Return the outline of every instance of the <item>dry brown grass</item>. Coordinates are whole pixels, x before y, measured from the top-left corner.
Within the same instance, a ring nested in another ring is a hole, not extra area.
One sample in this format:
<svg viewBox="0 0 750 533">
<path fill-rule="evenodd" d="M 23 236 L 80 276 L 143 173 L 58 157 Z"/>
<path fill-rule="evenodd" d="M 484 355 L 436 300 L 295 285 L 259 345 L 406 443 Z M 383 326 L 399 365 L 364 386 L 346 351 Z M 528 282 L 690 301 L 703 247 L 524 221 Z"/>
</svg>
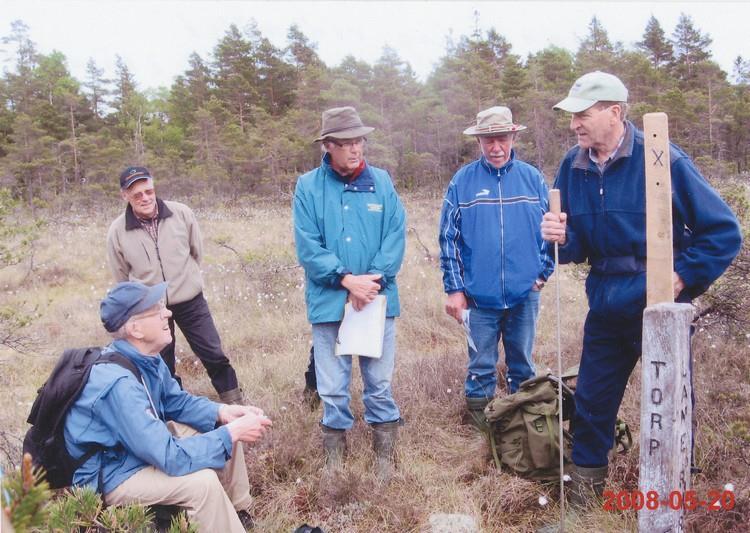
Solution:
<svg viewBox="0 0 750 533">
<path fill-rule="evenodd" d="M 425 532 L 430 513 L 471 513 L 486 532 L 526 532 L 557 520 L 556 487 L 531 483 L 493 468 L 484 441 L 460 423 L 466 355 L 460 328 L 444 314 L 436 236 L 440 199 L 408 196 L 408 247 L 400 279 L 403 313 L 398 322 L 398 350 L 394 389 L 405 419 L 399 451 L 399 468 L 391 484 L 383 488 L 373 476 L 369 429 L 362 420 L 361 382 L 355 369 L 352 404 L 357 420 L 349 438 L 350 455 L 343 473 L 334 483 L 321 483 L 322 462 L 318 425 L 320 412 L 312 412 L 300 402 L 310 337 L 303 301 L 303 277 L 294 257 L 290 210 L 287 204 L 250 199 L 231 206 L 197 210 L 204 234 L 206 294 L 224 341 L 248 396 L 275 420 L 271 437 L 249 450 L 248 457 L 259 531 L 289 531 L 306 521 L 332 532 Z M 32 324 L 22 331 L 33 343 L 33 349 L 22 355 L 0 347 L 0 400 L 3 404 L 2 429 L 3 466 L 15 462 L 31 401 L 57 356 L 65 347 L 107 343 L 107 338 L 98 322 L 98 303 L 110 283 L 104 252 L 105 229 L 120 207 L 112 206 L 103 210 L 52 220 L 35 247 L 34 270 L 27 276 L 28 264 L 0 271 L 3 304 L 35 317 Z M 717 330 L 707 329 L 696 336 L 696 384 L 698 396 L 698 459 L 705 472 L 693 479 L 700 495 L 733 482 L 738 502 L 734 512 L 695 511 L 687 516 L 690 531 L 744 531 L 750 518 L 750 347 Z M 563 319 L 562 342 L 565 367 L 577 363 L 586 304 L 580 268 L 564 267 L 561 271 Z M 544 290 L 535 357 L 539 370 L 556 367 L 554 281 Z M 597 511 L 571 518 L 568 531 L 632 531 L 636 526 L 635 514 Z M 178 335 L 178 368 L 189 391 L 214 397 L 207 375 Z M 615 458 L 609 480 L 611 489 L 637 489 L 637 447 L 628 455 Z M 621 414 L 638 434 L 639 367 L 626 394 Z M 544 496 L 551 502 L 542 508 L 539 497 Z"/>
</svg>

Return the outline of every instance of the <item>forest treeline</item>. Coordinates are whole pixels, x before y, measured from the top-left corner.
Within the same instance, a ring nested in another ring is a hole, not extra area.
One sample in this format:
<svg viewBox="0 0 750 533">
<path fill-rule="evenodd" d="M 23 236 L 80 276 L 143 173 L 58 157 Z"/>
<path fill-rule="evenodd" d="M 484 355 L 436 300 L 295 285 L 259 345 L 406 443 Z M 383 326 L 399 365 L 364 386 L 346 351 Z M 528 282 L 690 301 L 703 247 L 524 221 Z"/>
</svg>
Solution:
<svg viewBox="0 0 750 533">
<path fill-rule="evenodd" d="M 0 78 L 0 183 L 12 197 L 32 206 L 73 190 L 85 197 L 116 190 L 115 177 L 125 165 L 146 164 L 161 181 L 180 188 L 184 193 L 207 192 L 229 198 L 250 192 L 259 194 L 290 191 L 297 175 L 319 164 L 320 150 L 310 142 L 318 133 L 321 110 L 332 106 L 355 105 L 365 123 L 376 127 L 368 145 L 368 159 L 389 170 L 401 189 L 442 189 L 458 167 L 477 156 L 474 142 L 461 133 L 480 109 L 499 104 L 511 106 L 515 120 L 529 127 L 516 144 L 521 156 L 550 175 L 574 140 L 567 128 L 569 116 L 552 110 L 580 74 L 599 68 L 622 77 L 630 92 L 630 117 L 638 123 L 644 113 L 659 110 L 669 114 L 671 138 L 682 146 L 708 174 L 716 177 L 747 171 L 750 128 L 750 62 L 737 56 L 732 73 L 725 73 L 712 58 L 710 36 L 702 32 L 688 15 L 683 14 L 670 35 L 653 16 L 633 49 L 611 41 L 606 30 L 595 16 L 575 53 L 553 45 L 523 58 L 513 52 L 512 44 L 494 29 L 476 30 L 470 35 L 448 40 L 445 52 L 424 83 L 394 49 L 387 48 L 372 66 L 349 55 L 338 66 L 328 66 L 317 56 L 316 45 L 295 26 L 289 28 L 285 48 L 276 47 L 252 24 L 242 30 L 231 24 L 208 57 L 190 54 L 188 70 L 176 77 L 171 87 L 150 91 L 140 90 L 136 74 L 117 56 L 115 77 L 106 79 L 103 69 L 90 59 L 83 81 L 70 75 L 63 52 L 39 53 L 24 22 L 15 21 L 3 41 L 15 61 Z"/>
</svg>

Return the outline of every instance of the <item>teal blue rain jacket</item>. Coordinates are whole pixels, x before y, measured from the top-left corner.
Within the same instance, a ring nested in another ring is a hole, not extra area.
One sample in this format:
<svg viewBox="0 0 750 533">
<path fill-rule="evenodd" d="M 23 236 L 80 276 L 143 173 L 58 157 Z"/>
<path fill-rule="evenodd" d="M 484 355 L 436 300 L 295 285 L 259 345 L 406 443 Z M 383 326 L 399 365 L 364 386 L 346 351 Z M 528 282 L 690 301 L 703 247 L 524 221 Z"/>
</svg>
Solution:
<svg viewBox="0 0 750 533">
<path fill-rule="evenodd" d="M 330 167 L 330 156 L 326 153 L 319 167 L 299 177 L 296 185 L 293 206 L 296 252 L 299 262 L 305 271 L 306 283 L 305 295 L 309 322 L 313 324 L 338 321 L 342 319 L 348 291 L 339 284 L 346 273 L 357 275 L 369 273 L 382 275 L 381 291 L 387 298 L 387 317 L 399 316 L 400 308 L 396 276 L 402 263 L 405 246 L 405 212 L 388 173 L 384 170 L 368 165 L 354 181 L 349 184 Z"/>
</svg>

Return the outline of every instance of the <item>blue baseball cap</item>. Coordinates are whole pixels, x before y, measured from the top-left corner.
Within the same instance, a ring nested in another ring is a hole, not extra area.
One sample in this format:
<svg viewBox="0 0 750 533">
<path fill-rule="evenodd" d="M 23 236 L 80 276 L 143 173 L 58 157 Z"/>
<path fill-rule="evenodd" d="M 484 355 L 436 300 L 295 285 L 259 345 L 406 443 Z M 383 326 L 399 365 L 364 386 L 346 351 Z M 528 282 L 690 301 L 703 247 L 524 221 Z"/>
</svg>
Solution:
<svg viewBox="0 0 750 533">
<path fill-rule="evenodd" d="M 139 282 L 120 282 L 110 290 L 100 304 L 100 318 L 107 332 L 115 332 L 131 317 L 147 310 L 164 298 L 168 283 L 163 282 L 153 286 L 148 286 Z"/>
</svg>

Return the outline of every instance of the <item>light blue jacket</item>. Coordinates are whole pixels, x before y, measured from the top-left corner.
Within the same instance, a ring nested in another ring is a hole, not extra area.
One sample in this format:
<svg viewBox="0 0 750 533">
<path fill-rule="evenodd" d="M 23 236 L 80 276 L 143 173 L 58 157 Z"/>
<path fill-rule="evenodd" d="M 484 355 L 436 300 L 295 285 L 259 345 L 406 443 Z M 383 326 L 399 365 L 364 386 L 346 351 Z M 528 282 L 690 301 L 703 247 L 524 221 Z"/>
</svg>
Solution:
<svg viewBox="0 0 750 533">
<path fill-rule="evenodd" d="M 104 348 L 103 352 L 116 351 L 129 358 L 137 366 L 148 389 L 128 370 L 116 364 L 103 363 L 93 366 L 88 382 L 67 416 L 64 431 L 67 450 L 74 457 L 82 457 L 92 444 L 104 447 L 104 452 L 95 454 L 74 473 L 73 485 L 85 485 L 106 494 L 143 468 L 151 465 L 171 476 L 181 476 L 206 468 L 222 468 L 231 456 L 232 444 L 228 429 L 224 426 L 214 429 L 220 405 L 205 398 L 194 396 L 180 389 L 161 357 L 142 355 L 126 341 L 118 340 Z M 170 434 L 165 422 L 170 420 L 189 425 L 203 434 L 179 439 Z M 102 468 L 103 487 L 99 487 L 99 472 Z M 153 412 L 151 400 L 158 413 Z"/>
<path fill-rule="evenodd" d="M 340 285 L 340 280 L 347 272 L 356 275 L 369 273 L 382 275 L 381 291 L 387 298 L 387 317 L 399 316 L 400 308 L 396 277 L 402 262 L 405 246 L 405 214 L 403 206 L 386 171 L 367 165 L 360 175 L 350 184 L 330 167 L 330 156 L 326 153 L 319 167 L 299 177 L 296 186 L 293 203 L 296 255 L 307 276 L 305 293 L 308 321 L 313 324 L 338 321 L 342 319 L 348 291 Z"/>
<path fill-rule="evenodd" d="M 511 308 L 526 298 L 536 279 L 548 280 L 555 266 L 547 253 L 547 244 L 542 240 L 540 227 L 543 215 L 548 209 L 548 190 L 541 173 L 534 167 L 515 158 L 515 151 L 511 151 L 511 159 L 499 169 L 494 168 L 483 157 L 463 167 L 455 174 L 446 191 L 441 217 L 439 238 L 444 289 L 446 293 L 464 291 L 470 302 L 480 308 L 503 309 Z"/>
</svg>

